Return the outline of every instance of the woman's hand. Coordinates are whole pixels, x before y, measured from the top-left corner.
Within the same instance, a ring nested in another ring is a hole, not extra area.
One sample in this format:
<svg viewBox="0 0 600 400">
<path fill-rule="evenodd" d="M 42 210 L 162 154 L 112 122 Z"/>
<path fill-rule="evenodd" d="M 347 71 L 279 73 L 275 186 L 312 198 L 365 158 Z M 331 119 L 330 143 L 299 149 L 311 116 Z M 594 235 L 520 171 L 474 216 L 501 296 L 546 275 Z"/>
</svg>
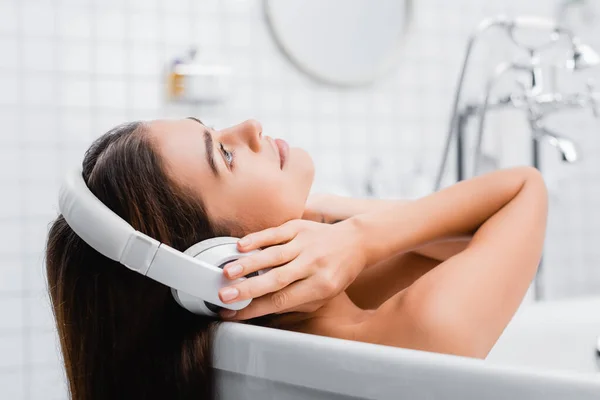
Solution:
<svg viewBox="0 0 600 400">
<path fill-rule="evenodd" d="M 346 197 L 330 194 L 311 194 L 307 200 L 302 218 L 318 222 L 329 223 L 329 224 L 345 220 L 354 216 L 388 208 L 392 208 L 400 204 L 404 204 L 408 205 L 411 201 L 399 199 L 389 200 L 366 198 L 368 199 Z M 439 261 L 443 261 L 464 250 L 470 242 L 472 235 L 464 235 L 460 236 L 447 238 L 434 243 L 427 243 L 418 248 L 412 249 L 413 252 Z"/>
<path fill-rule="evenodd" d="M 332 225 L 303 220 L 292 220 L 278 227 L 268 229 L 245 236 L 238 243 L 239 250 L 244 252 L 260 248 L 266 248 L 258 253 L 237 260 L 225 266 L 223 274 L 231 280 L 270 267 L 276 267 L 264 274 L 249 278 L 240 283 L 220 290 L 219 295 L 224 304 L 252 298 L 254 299 L 248 307 L 235 313 L 231 310 L 222 310 L 221 317 L 235 320 L 245 320 L 269 314 L 295 311 L 312 312 L 347 288 L 364 268 L 366 260 L 358 230 L 351 220 Z"/>
</svg>

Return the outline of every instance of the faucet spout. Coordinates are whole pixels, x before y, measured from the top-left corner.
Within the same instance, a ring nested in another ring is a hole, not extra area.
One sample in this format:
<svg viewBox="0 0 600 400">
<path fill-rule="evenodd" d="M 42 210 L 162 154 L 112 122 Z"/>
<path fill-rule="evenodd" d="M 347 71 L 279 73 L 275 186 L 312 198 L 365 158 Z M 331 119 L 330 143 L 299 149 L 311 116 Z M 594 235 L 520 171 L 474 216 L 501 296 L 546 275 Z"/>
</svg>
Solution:
<svg viewBox="0 0 600 400">
<path fill-rule="evenodd" d="M 561 161 L 569 163 L 576 163 L 579 159 L 579 153 L 577 147 L 573 141 L 550 131 L 546 128 L 538 128 L 537 133 L 536 140 L 546 139 L 548 143 L 554 147 L 559 150 L 561 157 Z"/>
</svg>

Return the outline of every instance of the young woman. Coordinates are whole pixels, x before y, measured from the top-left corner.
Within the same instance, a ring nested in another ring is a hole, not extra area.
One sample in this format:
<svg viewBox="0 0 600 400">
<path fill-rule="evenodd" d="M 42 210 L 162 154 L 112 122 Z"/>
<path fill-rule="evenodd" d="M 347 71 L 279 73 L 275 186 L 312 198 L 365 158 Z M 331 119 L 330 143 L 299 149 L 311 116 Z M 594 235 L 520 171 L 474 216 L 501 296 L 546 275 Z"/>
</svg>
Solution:
<svg viewBox="0 0 600 400">
<path fill-rule="evenodd" d="M 262 135 L 262 126 L 253 120 L 219 131 L 208 128 L 195 118 L 124 124 L 101 136 L 88 150 L 83 161 L 83 177 L 92 192 L 133 227 L 181 251 L 195 243 L 214 236 L 237 236 L 241 250 L 266 249 L 226 266 L 224 274 L 232 279 L 268 267 L 278 267 L 220 291 L 222 301 L 255 300 L 238 314 L 223 312 L 222 318 L 309 333 L 388 345 L 475 357 L 485 357 L 517 309 L 535 273 L 542 250 L 547 209 L 546 190 L 538 171 L 525 167 L 499 171 L 458 184 L 414 202 L 360 200 L 330 196 L 308 197 L 313 177 L 312 159 L 301 149 L 290 149 L 284 142 Z M 177 305 L 167 287 L 135 273 L 101 255 L 84 243 L 59 215 L 49 231 L 47 250 L 47 276 L 72 399 L 137 398 L 208 398 L 212 397 L 211 339 L 219 320 L 193 315 Z"/>
</svg>

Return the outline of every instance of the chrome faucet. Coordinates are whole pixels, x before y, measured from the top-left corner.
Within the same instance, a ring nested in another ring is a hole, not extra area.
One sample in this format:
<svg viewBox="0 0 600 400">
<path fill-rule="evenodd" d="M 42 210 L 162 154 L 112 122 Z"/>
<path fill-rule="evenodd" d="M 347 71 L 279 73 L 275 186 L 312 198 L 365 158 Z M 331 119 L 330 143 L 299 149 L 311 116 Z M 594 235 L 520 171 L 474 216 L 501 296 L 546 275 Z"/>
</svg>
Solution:
<svg viewBox="0 0 600 400">
<path fill-rule="evenodd" d="M 576 146 L 572 140 L 563 137 L 551 132 L 545 127 L 539 127 L 536 131 L 536 135 L 534 139 L 538 141 L 545 139 L 549 142 L 548 143 L 559 150 L 561 156 L 561 160 L 568 163 L 573 163 L 578 161 L 579 157 L 578 152 Z"/>
<path fill-rule="evenodd" d="M 465 130 L 470 118 L 479 115 L 479 121 L 473 158 L 474 164 L 473 175 L 478 175 L 480 160 L 483 156 L 482 147 L 486 116 L 489 111 L 508 107 L 525 111 L 531 132 L 532 148 L 532 165 L 540 170 L 540 143 L 546 141 L 558 150 L 563 161 L 570 163 L 578 161 L 579 156 L 575 143 L 571 140 L 548 129 L 543 122 L 547 116 L 560 110 L 578 108 L 590 108 L 598 119 L 600 113 L 599 104 L 600 92 L 596 91 L 592 82 L 588 82 L 586 93 L 563 94 L 553 89 L 548 93 L 544 89 L 540 52 L 553 45 L 562 37 L 567 37 L 570 47 L 570 56 L 562 66 L 570 71 L 577 71 L 600 65 L 600 56 L 589 46 L 582 43 L 569 29 L 556 25 L 553 21 L 539 18 L 518 18 L 511 20 L 504 16 L 483 21 L 468 42 L 466 53 L 455 94 L 451 117 L 442 160 L 435 183 L 435 190 L 439 190 L 444 175 L 452 141 L 456 139 L 457 165 L 457 180 L 464 179 Z M 529 56 L 525 61 L 500 63 L 489 77 L 485 86 L 485 96 L 482 102 L 469 103 L 460 109 L 461 94 L 469 59 L 475 42 L 481 34 L 495 27 L 503 29 L 517 46 L 525 50 Z M 492 92 L 499 80 L 509 73 L 524 75 L 525 79 L 517 80 L 523 90 L 492 97 Z M 519 42 L 515 35 L 515 29 L 524 27 L 549 31 L 548 40 L 536 45 Z M 541 282 L 541 263 L 535 281 L 535 296 L 537 300 L 543 298 L 543 288 Z"/>
<path fill-rule="evenodd" d="M 598 369 L 600 372 L 600 336 L 598 336 L 596 343 L 594 354 Z"/>
<path fill-rule="evenodd" d="M 565 109 L 582 108 L 590 108 L 595 117 L 599 117 L 598 100 L 600 92 L 595 92 L 594 83 L 588 80 L 586 93 L 577 93 L 564 95 L 558 92 L 544 93 L 543 78 L 539 54 L 532 50 L 530 54 L 530 59 L 525 62 L 500 64 L 488 80 L 485 96 L 481 109 L 474 153 L 474 163 L 473 176 L 477 175 L 479 171 L 480 158 L 482 157 L 482 146 L 486 116 L 491 104 L 504 107 L 509 106 L 526 112 L 532 135 L 533 148 L 532 165 L 541 170 L 539 151 L 540 140 L 546 136 L 550 144 L 562 151 L 569 140 L 552 133 L 548 129 L 543 127 L 541 121 L 552 113 Z M 564 66 L 571 71 L 578 71 L 594 66 L 600 65 L 600 57 L 591 47 L 581 44 L 577 38 L 572 37 L 572 56 L 566 61 Z M 527 80 L 517 80 L 522 89 L 522 93 L 513 93 L 501 96 L 497 99 L 491 99 L 491 92 L 498 80 L 508 72 L 526 73 Z M 571 157 L 563 157 L 563 161 L 573 162 L 577 160 L 575 148 L 571 141 L 570 152 Z"/>
<path fill-rule="evenodd" d="M 562 95 L 557 93 L 547 94 L 543 94 L 542 73 L 539 54 L 544 50 L 554 45 L 562 38 L 567 38 L 571 52 L 569 59 L 565 62 L 564 67 L 572 71 L 577 71 L 600 64 L 600 56 L 589 46 L 583 43 L 567 28 L 557 25 L 554 21 L 536 17 L 521 17 L 510 19 L 504 16 L 483 20 L 468 40 L 465 55 L 454 98 L 451 115 L 441 162 L 435 182 L 434 190 L 440 190 L 453 140 L 457 141 L 457 180 L 464 180 L 464 149 L 462 148 L 464 141 L 463 133 L 469 118 L 475 115 L 481 115 L 480 127 L 478 131 L 476 154 L 481 154 L 481 141 L 486 114 L 489 109 L 502 108 L 509 106 L 523 109 L 532 108 L 532 117 L 539 118 L 535 108 L 547 103 L 556 109 L 592 104 L 596 115 L 598 114 L 597 100 L 600 98 L 598 93 L 588 93 L 586 100 L 580 95 L 574 97 L 570 96 L 565 100 Z M 468 104 L 460 110 L 462 90 L 470 58 L 475 44 L 480 37 L 492 29 L 500 29 L 520 48 L 526 50 L 530 56 L 527 62 L 501 64 L 489 79 L 486 88 L 486 100 L 480 104 Z M 515 95 L 501 96 L 494 101 L 491 97 L 491 92 L 500 77 L 511 71 L 526 73 L 529 81 L 526 96 Z M 527 28 L 548 32 L 548 40 L 536 44 L 526 43 L 518 39 L 516 33 L 520 28 Z M 479 156 L 474 159 L 476 164 Z"/>
</svg>

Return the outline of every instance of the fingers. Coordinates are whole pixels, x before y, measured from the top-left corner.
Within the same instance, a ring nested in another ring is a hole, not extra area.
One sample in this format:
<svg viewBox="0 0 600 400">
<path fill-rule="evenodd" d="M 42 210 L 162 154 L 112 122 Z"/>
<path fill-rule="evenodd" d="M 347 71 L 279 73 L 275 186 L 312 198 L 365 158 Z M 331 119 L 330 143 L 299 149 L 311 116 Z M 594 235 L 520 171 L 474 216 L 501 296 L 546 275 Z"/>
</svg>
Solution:
<svg viewBox="0 0 600 400">
<path fill-rule="evenodd" d="M 222 311 L 221 316 L 226 319 L 231 320 L 245 320 L 258 317 L 269 314 L 286 312 L 288 310 L 301 306 L 306 307 L 308 303 L 315 305 L 315 295 L 313 286 L 309 279 L 306 279 L 292 284 L 279 291 L 254 299 L 249 306 L 239 311 L 233 316 L 227 316 L 227 311 Z"/>
<path fill-rule="evenodd" d="M 241 258 L 230 263 L 224 267 L 224 274 L 230 279 L 235 279 L 266 268 L 279 266 L 288 263 L 297 257 L 299 253 L 299 249 L 291 243 L 285 245 L 273 246 L 263 250 L 255 254 Z"/>
<path fill-rule="evenodd" d="M 230 303 L 250 299 L 255 299 L 270 293 L 278 291 L 298 280 L 305 278 L 310 274 L 310 270 L 306 268 L 302 268 L 301 264 L 295 260 L 283 267 L 275 268 L 264 274 L 247 279 L 237 284 L 222 288 L 219 292 L 219 297 L 223 303 Z"/>
<path fill-rule="evenodd" d="M 261 231 L 247 235 L 238 241 L 238 247 L 240 251 L 248 251 L 279 244 L 285 243 L 291 240 L 295 237 L 302 225 L 301 220 L 291 220 L 278 227 L 270 228 Z"/>
</svg>

